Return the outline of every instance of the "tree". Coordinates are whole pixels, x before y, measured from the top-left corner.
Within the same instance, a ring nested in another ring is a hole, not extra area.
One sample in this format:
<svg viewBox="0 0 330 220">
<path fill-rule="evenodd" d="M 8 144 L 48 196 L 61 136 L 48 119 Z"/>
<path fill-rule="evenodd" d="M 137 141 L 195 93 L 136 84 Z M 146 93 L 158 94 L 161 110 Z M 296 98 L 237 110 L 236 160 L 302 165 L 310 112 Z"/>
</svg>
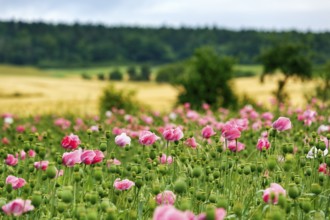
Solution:
<svg viewBox="0 0 330 220">
<path fill-rule="evenodd" d="M 321 98 L 324 103 L 330 99 L 330 59 L 322 68 L 321 72 L 319 75 L 319 76 L 322 80 L 323 83 L 319 86 L 316 88 L 317 96 Z"/>
<path fill-rule="evenodd" d="M 129 76 L 129 80 L 134 81 L 136 80 L 137 76 L 137 72 L 135 67 L 134 66 L 130 66 L 127 71 L 127 72 Z"/>
<path fill-rule="evenodd" d="M 148 81 L 150 80 L 151 70 L 149 65 L 143 65 L 141 66 L 140 79 L 142 81 Z"/>
<path fill-rule="evenodd" d="M 217 107 L 220 105 L 226 106 L 235 105 L 237 101 L 229 81 L 232 77 L 233 59 L 226 57 L 219 57 L 211 47 L 204 47 L 196 50 L 193 56 L 188 63 L 188 67 L 185 72 L 177 81 L 176 84 L 183 86 L 183 91 L 179 95 L 179 102 L 182 103 L 189 102 L 191 106 L 197 109 L 200 109 L 203 103 L 209 104 L 213 107 Z"/>
<path fill-rule="evenodd" d="M 296 77 L 302 80 L 311 78 L 312 74 L 312 65 L 310 59 L 307 59 L 306 52 L 302 46 L 293 44 L 283 44 L 272 48 L 261 54 L 259 58 L 262 63 L 264 67 L 263 73 L 261 76 L 261 82 L 263 82 L 265 76 L 269 74 L 274 74 L 278 69 L 284 75 L 284 79 L 280 79 L 278 82 L 278 88 L 275 92 L 276 97 L 280 102 L 284 101 L 287 96 L 284 90 L 286 84 L 289 78 Z"/>
<path fill-rule="evenodd" d="M 120 81 L 123 79 L 123 76 L 119 69 L 116 69 L 112 71 L 109 73 L 109 80 Z"/>
</svg>

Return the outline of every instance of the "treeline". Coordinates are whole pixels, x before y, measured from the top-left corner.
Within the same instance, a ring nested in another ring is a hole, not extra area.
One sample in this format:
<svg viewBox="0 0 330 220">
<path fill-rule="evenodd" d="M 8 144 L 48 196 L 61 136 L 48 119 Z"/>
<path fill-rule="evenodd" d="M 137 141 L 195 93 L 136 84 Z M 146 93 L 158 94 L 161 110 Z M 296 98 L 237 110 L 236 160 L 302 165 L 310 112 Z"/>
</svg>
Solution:
<svg viewBox="0 0 330 220">
<path fill-rule="evenodd" d="M 172 62 L 186 59 L 191 56 L 196 48 L 207 45 L 213 47 L 219 54 L 232 56 L 236 58 L 236 62 L 243 64 L 253 64 L 258 62 L 256 58 L 263 50 L 278 44 L 291 42 L 303 44 L 310 51 L 307 55 L 311 57 L 314 63 L 324 63 L 330 59 L 330 32 L 318 33 L 290 31 L 281 32 L 248 30 L 235 31 L 210 27 L 200 28 L 190 28 L 184 27 L 178 28 L 162 27 L 156 28 L 134 27 L 108 27 L 101 25 L 83 25 L 79 24 L 69 25 L 61 24 L 29 23 L 10 21 L 0 21 L 0 63 L 7 63 L 19 65 L 34 65 L 44 67 L 71 66 L 84 66 L 94 64 L 122 62 L 120 63 L 150 63 L 155 64 Z"/>
</svg>

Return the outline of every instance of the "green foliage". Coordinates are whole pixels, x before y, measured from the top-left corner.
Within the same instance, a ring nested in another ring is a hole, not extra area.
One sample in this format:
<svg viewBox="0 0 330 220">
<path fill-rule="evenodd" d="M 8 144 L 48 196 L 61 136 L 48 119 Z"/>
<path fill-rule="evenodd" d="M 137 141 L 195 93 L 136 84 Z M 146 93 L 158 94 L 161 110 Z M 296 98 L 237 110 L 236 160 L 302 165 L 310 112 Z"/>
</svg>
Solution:
<svg viewBox="0 0 330 220">
<path fill-rule="evenodd" d="M 235 57 L 239 63 L 249 64 L 256 63 L 255 58 L 263 48 L 267 47 L 273 43 L 294 42 L 304 44 L 313 51 L 313 63 L 325 63 L 330 57 L 330 32 L 316 33 L 302 33 L 294 31 L 278 32 L 264 32 L 251 30 L 233 31 L 223 29 L 206 27 L 202 28 L 189 28 L 185 27 L 177 28 L 162 27 L 158 28 L 132 27 L 106 27 L 102 25 L 86 25 L 76 24 L 72 25 L 36 23 L 29 23 L 10 21 L 0 22 L 0 63 L 8 63 L 20 65 L 36 65 L 42 67 L 84 66 L 94 64 L 107 64 L 116 62 L 151 63 L 167 63 L 186 59 L 193 53 L 195 49 L 205 45 L 212 45 L 222 54 Z"/>
<path fill-rule="evenodd" d="M 91 79 L 91 76 L 90 75 L 86 73 L 82 73 L 81 75 L 82 79 L 89 80 Z"/>
<path fill-rule="evenodd" d="M 175 81 L 179 76 L 183 74 L 185 68 L 184 67 L 185 62 L 179 62 L 177 63 L 169 64 L 162 67 L 158 70 L 157 75 L 155 80 L 160 83 L 164 82 L 168 82 L 170 83 Z"/>
<path fill-rule="evenodd" d="M 123 76 L 119 69 L 117 69 L 113 70 L 113 71 L 109 73 L 109 80 L 120 81 L 123 79 Z"/>
<path fill-rule="evenodd" d="M 105 75 L 102 73 L 98 73 L 97 77 L 99 78 L 97 79 L 102 81 L 105 80 Z"/>
<path fill-rule="evenodd" d="M 205 103 L 209 104 L 213 107 L 216 107 L 220 105 L 227 106 L 232 106 L 236 105 L 237 100 L 233 92 L 229 81 L 232 77 L 233 59 L 226 57 L 219 57 L 212 48 L 205 47 L 203 48 L 197 49 L 190 61 L 185 73 L 177 80 L 176 84 L 181 85 L 184 90 L 179 95 L 179 102 L 182 103 L 189 102 L 193 108 L 201 108 L 202 104 Z"/>
<path fill-rule="evenodd" d="M 255 73 L 251 71 L 249 71 L 236 70 L 233 75 L 235 75 L 233 76 L 237 78 L 242 77 L 251 77 L 255 76 Z"/>
<path fill-rule="evenodd" d="M 142 107 L 140 103 L 138 103 L 135 99 L 135 93 L 134 91 L 122 90 L 115 89 L 115 87 L 111 84 L 106 88 L 104 89 L 103 94 L 100 99 L 100 103 L 99 106 L 101 114 L 102 115 L 104 115 L 104 112 L 110 110 L 114 107 L 120 109 L 125 109 L 126 112 L 136 112 Z"/>
<path fill-rule="evenodd" d="M 137 72 L 135 67 L 134 66 L 130 66 L 127 71 L 127 72 L 129 76 L 129 80 L 134 81 L 136 80 L 137 76 Z"/>
<path fill-rule="evenodd" d="M 140 81 L 148 81 L 150 80 L 151 70 L 150 66 L 148 65 L 143 65 L 141 66 L 140 77 Z"/>
<path fill-rule="evenodd" d="M 311 78 L 312 74 L 312 65 L 310 59 L 306 56 L 306 52 L 302 46 L 295 44 L 281 44 L 270 49 L 266 51 L 260 55 L 260 60 L 264 66 L 264 70 L 261 76 L 261 82 L 263 82 L 265 75 L 274 73 L 279 70 L 284 74 L 285 78 L 278 81 L 278 88 L 275 94 L 279 101 L 284 101 L 287 96 L 284 91 L 285 85 L 288 79 L 294 76 L 303 80 Z"/>
<path fill-rule="evenodd" d="M 322 83 L 316 89 L 316 93 L 317 97 L 321 98 L 324 102 L 330 100 L 330 59 L 322 68 L 318 76 L 322 81 Z"/>
</svg>

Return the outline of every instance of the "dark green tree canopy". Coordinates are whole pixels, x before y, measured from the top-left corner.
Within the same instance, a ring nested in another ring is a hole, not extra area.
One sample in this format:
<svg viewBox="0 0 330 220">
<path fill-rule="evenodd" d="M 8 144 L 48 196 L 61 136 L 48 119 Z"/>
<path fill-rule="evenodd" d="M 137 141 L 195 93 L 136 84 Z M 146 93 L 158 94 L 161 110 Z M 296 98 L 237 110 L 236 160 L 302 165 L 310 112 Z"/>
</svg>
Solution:
<svg viewBox="0 0 330 220">
<path fill-rule="evenodd" d="M 284 75 L 284 79 L 278 80 L 278 88 L 275 94 L 279 101 L 283 101 L 288 95 L 284 92 L 284 88 L 286 84 L 288 79 L 294 76 L 302 80 L 312 78 L 312 64 L 307 51 L 303 46 L 295 44 L 282 44 L 272 48 L 265 52 L 260 55 L 260 60 L 264 66 L 264 70 L 261 76 L 261 82 L 263 82 L 265 75 L 275 73 L 276 70 L 279 70 Z"/>
<path fill-rule="evenodd" d="M 178 78 L 176 84 L 182 85 L 183 90 L 179 97 L 179 102 L 182 103 L 188 102 L 195 108 L 201 108 L 202 104 L 205 103 L 209 104 L 213 107 L 216 107 L 220 105 L 228 106 L 233 104 L 236 102 L 236 98 L 233 93 L 232 88 L 229 82 L 232 76 L 233 59 L 226 57 L 219 57 L 211 47 L 205 47 L 196 50 L 194 55 L 188 63 L 188 66 L 184 74 L 183 74 Z"/>
</svg>

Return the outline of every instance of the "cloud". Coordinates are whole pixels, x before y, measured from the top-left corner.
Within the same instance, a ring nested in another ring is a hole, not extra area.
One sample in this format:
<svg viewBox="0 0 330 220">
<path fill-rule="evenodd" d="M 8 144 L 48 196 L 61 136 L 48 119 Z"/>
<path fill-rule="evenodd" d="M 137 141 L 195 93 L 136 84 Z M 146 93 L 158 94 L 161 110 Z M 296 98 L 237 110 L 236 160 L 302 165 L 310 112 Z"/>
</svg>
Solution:
<svg viewBox="0 0 330 220">
<path fill-rule="evenodd" d="M 134 0 L 73 0 L 69 1 L 61 0 L 14 0 L 8 1 L 0 0 L 0 19 L 11 19 L 31 21 L 64 22 L 68 23 L 77 22 L 86 22 L 101 23 L 111 25 L 117 24 L 140 25 L 151 25 L 155 26 L 164 24 L 177 26 L 182 25 L 196 26 L 209 25 L 214 25 L 231 28 L 247 28 L 288 29 L 293 28 L 303 30 L 330 30 L 330 12 L 330 1 L 326 0 L 245 0 L 141 0 L 138 1 Z"/>
</svg>

